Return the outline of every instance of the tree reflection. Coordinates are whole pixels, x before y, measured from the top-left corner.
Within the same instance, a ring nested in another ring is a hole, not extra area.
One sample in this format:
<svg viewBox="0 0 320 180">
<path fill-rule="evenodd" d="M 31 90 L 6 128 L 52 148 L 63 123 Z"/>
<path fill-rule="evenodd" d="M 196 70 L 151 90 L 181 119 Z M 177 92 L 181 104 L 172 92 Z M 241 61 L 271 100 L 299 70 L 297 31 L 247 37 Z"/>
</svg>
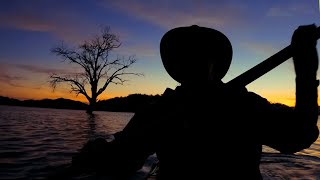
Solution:
<svg viewBox="0 0 320 180">
<path fill-rule="evenodd" d="M 96 124 L 95 119 L 96 121 L 97 115 L 95 114 L 88 114 L 87 112 L 87 118 L 88 126 L 87 131 L 88 139 L 92 139 L 96 137 Z"/>
</svg>

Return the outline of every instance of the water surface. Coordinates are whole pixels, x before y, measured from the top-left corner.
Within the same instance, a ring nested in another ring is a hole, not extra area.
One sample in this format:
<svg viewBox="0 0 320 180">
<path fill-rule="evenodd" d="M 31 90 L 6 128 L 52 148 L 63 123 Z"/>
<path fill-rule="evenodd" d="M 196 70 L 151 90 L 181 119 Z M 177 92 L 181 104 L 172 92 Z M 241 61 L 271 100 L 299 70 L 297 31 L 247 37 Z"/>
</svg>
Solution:
<svg viewBox="0 0 320 180">
<path fill-rule="evenodd" d="M 44 179 L 48 173 L 59 167 L 70 163 L 72 157 L 89 139 L 114 133 L 122 129 L 134 114 L 123 112 L 110 112 L 100 111 L 96 112 L 94 117 L 88 115 L 82 110 L 47 109 L 43 108 L 36 108 L 9 106 L 0 106 L 0 179 Z M 320 137 L 310 148 L 297 153 L 300 154 L 320 157 Z M 271 148 L 264 147 L 264 152 L 275 152 Z M 318 120 L 318 126 L 320 123 Z"/>
<path fill-rule="evenodd" d="M 56 167 L 71 163 L 71 158 L 83 145 L 88 140 L 97 136 L 106 136 L 122 129 L 133 115 L 133 113 L 100 112 L 96 112 L 94 117 L 87 115 L 84 111 L 55 109 L 35 108 L 8 106 L 0 106 L 0 179 L 41 179 L 46 177 L 48 172 L 54 170 Z"/>
</svg>

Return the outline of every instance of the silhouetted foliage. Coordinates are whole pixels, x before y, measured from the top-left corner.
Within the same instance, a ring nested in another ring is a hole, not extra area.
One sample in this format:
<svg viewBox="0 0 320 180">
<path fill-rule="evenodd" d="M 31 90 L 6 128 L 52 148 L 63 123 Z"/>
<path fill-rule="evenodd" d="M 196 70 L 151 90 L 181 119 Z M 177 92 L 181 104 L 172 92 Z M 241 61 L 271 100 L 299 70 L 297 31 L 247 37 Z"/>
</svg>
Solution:
<svg viewBox="0 0 320 180">
<path fill-rule="evenodd" d="M 125 97 L 118 97 L 106 100 L 100 101 L 97 104 L 97 110 L 115 111 L 126 112 L 135 112 L 141 108 L 143 108 L 143 107 L 153 103 L 159 99 L 160 97 L 160 95 L 154 95 L 136 94 L 132 94 Z"/>
<path fill-rule="evenodd" d="M 86 109 L 87 105 L 84 103 L 67 99 L 62 98 L 54 99 L 33 100 L 25 100 L 21 101 L 19 100 L 6 97 L 1 97 L 0 95 L 0 104 L 3 105 L 21 106 L 30 107 L 52 108 L 61 109 Z"/>
<path fill-rule="evenodd" d="M 20 106 L 22 102 L 19 100 L 7 97 L 4 97 L 0 96 L 0 104 L 3 105 L 13 105 Z"/>
<path fill-rule="evenodd" d="M 81 94 L 85 96 L 89 103 L 87 111 L 88 113 L 92 113 L 95 109 L 98 96 L 103 93 L 110 83 L 123 85 L 127 80 L 123 78 L 129 75 L 143 75 L 139 73 L 127 72 L 125 70 L 137 61 L 133 56 L 126 58 L 118 56 L 116 57 L 111 56 L 111 52 L 121 46 L 121 43 L 117 35 L 111 33 L 109 26 L 101 29 L 102 30 L 100 35 L 96 36 L 91 40 L 80 44 L 76 50 L 66 47 L 62 44 L 61 46 L 51 49 L 51 52 L 58 56 L 62 57 L 64 60 L 72 64 L 75 64 L 81 67 L 83 71 L 81 73 L 59 74 L 52 74 L 50 77 L 50 82 L 53 89 L 60 83 L 67 83 L 72 87 L 70 92 L 74 92 L 77 95 Z"/>
</svg>

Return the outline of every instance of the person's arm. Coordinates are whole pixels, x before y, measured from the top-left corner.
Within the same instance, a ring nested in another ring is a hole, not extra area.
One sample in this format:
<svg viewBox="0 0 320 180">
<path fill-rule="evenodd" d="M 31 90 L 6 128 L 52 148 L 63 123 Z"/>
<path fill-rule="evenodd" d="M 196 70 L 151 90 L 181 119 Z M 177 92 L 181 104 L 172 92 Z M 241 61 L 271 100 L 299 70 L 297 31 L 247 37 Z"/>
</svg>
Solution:
<svg viewBox="0 0 320 180">
<path fill-rule="evenodd" d="M 169 102 L 173 95 L 173 90 L 168 89 L 160 98 L 156 103 L 150 104 L 136 112 L 124 129 L 112 135 L 114 136 L 108 140 L 104 138 L 98 138 L 88 141 L 72 159 L 72 166 L 69 174 L 80 172 L 89 171 L 89 172 L 93 170 L 99 173 L 102 173 L 108 176 L 116 177 L 116 179 L 126 179 L 126 177 L 133 175 L 143 166 L 147 158 L 156 151 L 161 130 L 160 125 L 163 124 L 162 114 L 166 114 L 165 108 L 169 105 Z"/>
<path fill-rule="evenodd" d="M 318 61 L 318 56 L 316 46 L 317 42 L 316 38 L 317 34 L 316 25 L 310 25 L 308 26 L 302 26 L 297 29 L 294 33 L 292 39 L 293 54 L 293 58 L 294 66 L 296 74 L 296 99 L 295 112 L 298 117 L 304 117 L 311 121 L 307 124 L 316 124 L 318 115 L 317 90 L 319 83 L 317 79 Z"/>
<path fill-rule="evenodd" d="M 264 136 L 264 144 L 265 144 L 284 153 L 293 153 L 307 148 L 318 138 L 319 132 L 317 125 L 318 114 L 317 89 L 319 83 L 317 79 L 318 57 L 316 47 L 316 26 L 312 25 L 302 26 L 296 29 L 292 37 L 293 59 L 296 76 L 296 103 L 293 109 L 286 107 L 276 107 L 272 104 L 269 110 L 269 122 L 266 122 L 264 127 L 266 131 L 272 131 Z"/>
<path fill-rule="evenodd" d="M 166 114 L 166 108 L 170 100 L 173 95 L 173 90 L 168 88 L 160 98 L 157 102 L 141 109 L 130 119 L 129 123 L 125 126 L 123 130 L 114 134 L 115 140 L 114 138 L 113 144 L 116 150 L 114 156 L 114 163 L 119 167 L 120 173 L 129 172 L 133 172 L 140 169 L 143 165 L 146 159 L 152 154 L 156 151 L 162 131 L 161 124 L 163 121 L 161 114 Z"/>
</svg>

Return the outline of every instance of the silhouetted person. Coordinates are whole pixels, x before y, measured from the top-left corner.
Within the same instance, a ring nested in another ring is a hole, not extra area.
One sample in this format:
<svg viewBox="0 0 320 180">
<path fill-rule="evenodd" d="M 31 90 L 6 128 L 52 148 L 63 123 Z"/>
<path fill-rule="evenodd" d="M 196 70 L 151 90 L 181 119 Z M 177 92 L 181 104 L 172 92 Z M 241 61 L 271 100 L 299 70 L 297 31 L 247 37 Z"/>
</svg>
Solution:
<svg viewBox="0 0 320 180">
<path fill-rule="evenodd" d="M 81 156 L 74 158 L 74 164 L 86 164 L 96 170 L 123 177 L 132 173 L 141 168 L 147 157 L 156 152 L 159 162 L 159 179 L 261 179 L 259 167 L 262 145 L 267 145 L 283 153 L 294 153 L 309 147 L 318 138 L 317 120 L 318 116 L 317 89 L 318 83 L 317 79 L 318 59 L 316 48 L 316 27 L 312 25 L 299 27 L 294 33 L 292 39 L 292 46 L 294 50 L 293 59 L 296 75 L 296 104 L 294 108 L 269 103 L 266 99 L 252 92 L 248 92 L 245 87 L 231 87 L 221 81 L 229 68 L 232 57 L 232 46 L 227 37 L 219 31 L 210 28 L 195 26 L 173 28 L 163 36 L 160 45 L 160 51 L 163 64 L 170 76 L 182 85 L 173 90 L 168 88 L 161 97 L 159 101 L 137 112 L 123 130 L 114 135 L 114 141 L 107 143 L 101 139 L 91 144 L 85 146 L 83 152 L 87 152 L 86 163 Z M 93 151 L 93 155 L 88 155 Z"/>
</svg>

